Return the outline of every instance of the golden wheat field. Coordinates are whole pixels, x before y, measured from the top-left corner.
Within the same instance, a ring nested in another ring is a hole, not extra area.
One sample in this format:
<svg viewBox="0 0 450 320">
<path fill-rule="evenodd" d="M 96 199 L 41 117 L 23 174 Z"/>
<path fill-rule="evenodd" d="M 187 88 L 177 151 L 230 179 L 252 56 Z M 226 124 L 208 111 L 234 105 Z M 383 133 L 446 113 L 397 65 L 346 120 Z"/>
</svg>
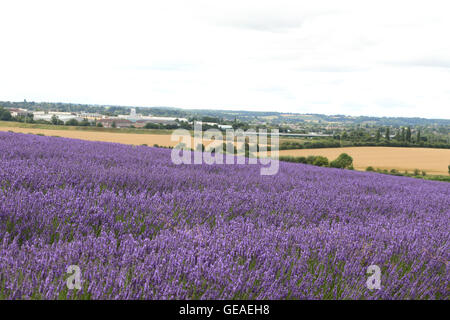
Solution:
<svg viewBox="0 0 450 320">
<path fill-rule="evenodd" d="M 2 127 L 0 122 L 0 131 L 11 131 L 21 133 L 43 134 L 47 136 L 55 136 L 93 141 L 113 142 L 118 143 L 134 145 L 141 145 L 145 144 L 152 147 L 155 144 L 166 147 L 175 147 L 179 142 L 183 142 L 187 137 L 172 140 L 172 134 L 130 133 L 106 132 L 66 129 L 62 130 L 54 129 L 30 128 L 7 126 Z M 206 148 L 222 144 L 223 142 L 219 137 L 218 140 L 204 139 L 202 141 Z M 194 144 L 197 143 L 193 137 L 189 137 L 191 140 L 191 147 L 195 148 Z M 235 143 L 239 148 L 242 144 L 242 143 Z"/>
<path fill-rule="evenodd" d="M 288 150 L 280 150 L 280 156 L 301 156 L 318 155 L 327 157 L 330 161 L 335 159 L 342 153 L 348 153 L 354 160 L 354 168 L 357 170 L 364 170 L 369 166 L 382 169 L 396 169 L 402 172 L 406 170 L 411 172 L 415 169 L 419 169 L 431 174 L 440 174 L 447 175 L 450 162 L 450 149 L 416 148 L 384 147 L 347 147 L 345 148 L 302 149 Z"/>
<path fill-rule="evenodd" d="M 122 133 L 86 131 L 70 130 L 61 130 L 28 128 L 10 127 L 0 127 L 0 131 L 10 131 L 24 133 L 43 134 L 47 136 L 56 136 L 94 141 L 113 142 L 134 145 L 139 145 L 146 144 L 150 146 L 157 144 L 161 146 L 174 146 L 178 144 L 178 141 L 171 141 L 171 135 L 167 134 L 144 134 Z"/>
</svg>

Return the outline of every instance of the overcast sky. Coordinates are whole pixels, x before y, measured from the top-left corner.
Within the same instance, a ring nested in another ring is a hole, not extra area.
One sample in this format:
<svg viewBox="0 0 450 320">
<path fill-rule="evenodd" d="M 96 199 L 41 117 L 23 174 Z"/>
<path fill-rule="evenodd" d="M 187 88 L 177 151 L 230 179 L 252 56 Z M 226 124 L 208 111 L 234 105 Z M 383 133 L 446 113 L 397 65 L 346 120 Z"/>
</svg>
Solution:
<svg viewBox="0 0 450 320">
<path fill-rule="evenodd" d="M 384 116 L 417 116 L 429 118 L 450 118 L 450 6 L 444 1 L 344 1 L 281 1 L 210 0 L 119 1 L 41 1 L 1 0 L 0 5 L 0 100 L 66 102 L 146 106 L 172 106 L 177 107 Z"/>
</svg>

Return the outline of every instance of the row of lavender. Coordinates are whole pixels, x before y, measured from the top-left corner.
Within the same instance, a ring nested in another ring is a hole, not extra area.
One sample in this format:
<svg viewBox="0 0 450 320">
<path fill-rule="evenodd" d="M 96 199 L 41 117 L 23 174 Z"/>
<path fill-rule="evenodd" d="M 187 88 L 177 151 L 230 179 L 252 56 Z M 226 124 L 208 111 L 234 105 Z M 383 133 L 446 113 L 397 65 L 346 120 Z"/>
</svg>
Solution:
<svg viewBox="0 0 450 320">
<path fill-rule="evenodd" d="M 448 299 L 449 251 L 450 185 L 446 183 L 281 162 L 276 176 L 261 176 L 257 165 L 173 165 L 170 160 L 170 150 L 0 132 L 0 299 L 40 298 L 130 299 L 360 299 L 390 298 L 395 299 Z M 81 270 L 81 290 L 68 290 L 65 279 L 68 265 L 78 265 Z M 368 290 L 366 268 L 373 263 L 381 268 L 381 290 Z"/>
</svg>

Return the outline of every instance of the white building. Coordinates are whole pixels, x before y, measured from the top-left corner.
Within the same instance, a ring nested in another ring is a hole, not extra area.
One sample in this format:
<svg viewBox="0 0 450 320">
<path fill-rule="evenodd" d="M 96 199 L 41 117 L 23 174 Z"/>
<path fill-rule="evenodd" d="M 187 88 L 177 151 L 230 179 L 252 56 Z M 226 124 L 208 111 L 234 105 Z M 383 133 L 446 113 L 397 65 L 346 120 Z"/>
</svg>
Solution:
<svg viewBox="0 0 450 320">
<path fill-rule="evenodd" d="M 8 108 L 8 110 L 10 113 L 12 117 L 22 116 L 26 116 L 29 113 L 28 110 L 20 108 Z"/>
<path fill-rule="evenodd" d="M 33 119 L 36 120 L 40 120 L 51 121 L 53 116 L 55 116 L 60 120 L 64 122 L 64 123 L 71 119 L 74 119 L 78 121 L 82 121 L 84 119 L 80 117 L 73 113 L 67 112 L 55 112 L 51 111 L 49 112 L 39 111 L 35 111 L 37 112 L 33 112 Z"/>
</svg>

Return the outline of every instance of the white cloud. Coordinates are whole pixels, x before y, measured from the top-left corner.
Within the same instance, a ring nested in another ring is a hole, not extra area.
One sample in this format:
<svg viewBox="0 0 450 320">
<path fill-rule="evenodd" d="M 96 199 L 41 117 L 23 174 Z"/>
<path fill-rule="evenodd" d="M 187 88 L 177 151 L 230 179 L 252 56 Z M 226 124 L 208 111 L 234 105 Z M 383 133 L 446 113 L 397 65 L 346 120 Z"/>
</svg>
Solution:
<svg viewBox="0 0 450 320">
<path fill-rule="evenodd" d="M 296 1 L 211 1 L 19 1 L 0 2 L 0 100 L 60 101 L 85 103 L 237 109 L 364 115 L 416 116 L 450 118 L 450 45 L 447 39 L 450 21 L 447 17 L 448 7 L 444 1 L 317 1 L 301 4 Z"/>
</svg>

